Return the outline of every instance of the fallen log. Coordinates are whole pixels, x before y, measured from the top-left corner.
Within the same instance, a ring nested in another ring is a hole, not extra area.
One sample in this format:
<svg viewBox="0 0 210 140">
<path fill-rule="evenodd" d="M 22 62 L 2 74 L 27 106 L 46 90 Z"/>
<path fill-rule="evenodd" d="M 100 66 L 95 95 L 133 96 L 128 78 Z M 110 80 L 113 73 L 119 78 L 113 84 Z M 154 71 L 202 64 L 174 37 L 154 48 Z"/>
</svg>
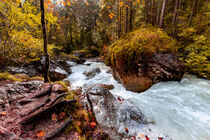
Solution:
<svg viewBox="0 0 210 140">
<path fill-rule="evenodd" d="M 48 98 L 46 99 L 45 100 L 45 101 L 39 105 L 35 107 L 35 108 L 24 114 L 21 114 L 21 117 L 23 117 L 35 112 L 36 111 L 42 107 L 44 107 L 44 105 L 48 103 L 49 101 L 50 103 L 50 99 Z"/>
<path fill-rule="evenodd" d="M 50 95 L 51 94 L 53 85 L 52 84 L 48 84 L 47 82 L 48 86 L 47 84 L 45 88 L 40 88 L 42 89 L 35 92 L 37 92 L 35 96 L 32 97 L 32 100 L 34 98 L 38 98 L 42 97 L 46 95 Z"/>
<path fill-rule="evenodd" d="M 47 106 L 51 106 L 58 100 L 63 97 L 67 96 L 69 94 L 65 93 L 63 94 L 62 94 L 57 97 L 52 101 L 48 104 L 47 105 Z"/>
<path fill-rule="evenodd" d="M 51 106 L 46 108 L 43 110 L 34 114 L 31 116 L 25 118 L 19 123 L 22 125 L 29 124 L 27 123 L 38 121 L 39 119 L 44 117 L 45 116 L 49 116 L 53 113 L 57 111 L 56 110 L 56 108 L 60 109 L 56 112 L 61 111 L 60 110 L 63 106 L 68 105 L 68 104 L 78 102 L 75 100 L 67 100 L 69 101 L 65 100 L 61 100 L 63 101 L 58 102 Z"/>
<path fill-rule="evenodd" d="M 71 115 L 67 120 L 68 121 L 66 121 L 57 129 L 53 132 L 44 138 L 47 140 L 49 140 L 53 138 L 59 134 L 64 130 L 65 130 L 70 123 L 72 123 L 73 120 L 72 117 Z"/>
</svg>

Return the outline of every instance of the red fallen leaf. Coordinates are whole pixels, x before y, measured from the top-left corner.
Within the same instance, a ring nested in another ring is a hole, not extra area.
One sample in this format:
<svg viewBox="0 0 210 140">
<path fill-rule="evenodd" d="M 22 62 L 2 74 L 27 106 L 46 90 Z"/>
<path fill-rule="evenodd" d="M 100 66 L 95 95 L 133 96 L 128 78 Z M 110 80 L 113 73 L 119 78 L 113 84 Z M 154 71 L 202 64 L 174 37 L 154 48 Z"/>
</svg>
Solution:
<svg viewBox="0 0 210 140">
<path fill-rule="evenodd" d="M 121 101 L 120 97 L 118 97 L 118 100 Z"/>
<path fill-rule="evenodd" d="M 45 132 L 46 131 L 40 131 L 37 133 L 37 137 L 39 137 L 39 138 L 44 136 Z"/>
<path fill-rule="evenodd" d="M 146 140 L 150 140 L 150 139 L 147 135 L 145 136 Z"/>
<path fill-rule="evenodd" d="M 158 137 L 158 140 L 163 140 L 163 137 Z"/>
<path fill-rule="evenodd" d="M 134 139 L 132 140 L 136 140 L 136 137 L 135 136 L 131 137 Z"/>
<path fill-rule="evenodd" d="M 129 131 L 128 128 L 125 128 L 125 130 L 128 134 Z"/>
<path fill-rule="evenodd" d="M 96 124 L 96 122 L 91 122 L 90 125 L 92 128 L 95 128 Z"/>
<path fill-rule="evenodd" d="M 61 112 L 59 115 L 59 120 L 63 119 L 66 115 L 66 113 L 65 112 Z"/>
</svg>

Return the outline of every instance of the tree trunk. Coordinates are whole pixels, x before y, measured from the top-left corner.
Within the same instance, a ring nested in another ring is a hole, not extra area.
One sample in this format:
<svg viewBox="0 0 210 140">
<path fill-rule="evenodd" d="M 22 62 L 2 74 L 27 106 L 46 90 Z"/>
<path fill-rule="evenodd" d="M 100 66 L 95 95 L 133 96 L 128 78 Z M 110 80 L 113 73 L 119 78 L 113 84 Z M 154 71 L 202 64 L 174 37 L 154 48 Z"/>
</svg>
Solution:
<svg viewBox="0 0 210 140">
<path fill-rule="evenodd" d="M 129 19 L 128 14 L 129 16 L 128 10 L 128 6 L 126 6 L 126 20 L 125 29 L 125 33 L 128 33 L 129 32 L 128 28 L 129 30 Z"/>
<path fill-rule="evenodd" d="M 130 2 L 130 28 L 129 26 L 131 32 L 133 29 L 133 5 L 132 0 Z"/>
<path fill-rule="evenodd" d="M 121 36 L 121 31 L 122 33 L 121 28 L 121 11 L 120 0 L 118 2 L 118 38 L 122 37 Z"/>
<path fill-rule="evenodd" d="M 163 0 L 162 8 L 161 13 L 160 21 L 159 28 L 163 28 L 164 17 L 165 13 L 166 1 L 167 0 Z"/>
<path fill-rule="evenodd" d="M 158 28 L 159 22 L 160 13 L 161 7 L 161 3 L 158 3 L 157 11 L 156 18 L 156 25 Z"/>
<path fill-rule="evenodd" d="M 49 82 L 48 74 L 49 66 L 49 56 L 47 48 L 47 35 L 46 31 L 45 18 L 45 13 L 44 4 L 44 0 L 40 0 L 41 17 L 42 30 L 43 32 L 44 46 L 43 51 L 44 49 L 44 61 L 45 59 L 43 68 L 44 76 L 44 82 Z"/>
<path fill-rule="evenodd" d="M 191 14 L 189 21 L 189 26 L 191 24 L 193 16 L 197 15 L 196 14 L 196 8 L 197 0 L 194 0 L 194 1 Z"/>
<path fill-rule="evenodd" d="M 172 23 L 175 27 L 176 25 L 176 19 L 177 15 L 178 5 L 179 1 L 177 0 L 176 0 L 175 5 L 173 17 Z"/>
</svg>

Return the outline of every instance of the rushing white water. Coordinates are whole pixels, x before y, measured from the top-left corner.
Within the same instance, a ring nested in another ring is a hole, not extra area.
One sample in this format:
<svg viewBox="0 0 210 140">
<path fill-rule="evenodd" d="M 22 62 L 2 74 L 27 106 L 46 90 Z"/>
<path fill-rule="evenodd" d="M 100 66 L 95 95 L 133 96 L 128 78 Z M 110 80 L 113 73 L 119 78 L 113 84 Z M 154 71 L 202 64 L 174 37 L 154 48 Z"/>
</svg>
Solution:
<svg viewBox="0 0 210 140">
<path fill-rule="evenodd" d="M 150 126 L 153 130 L 157 130 L 161 133 L 165 133 L 170 137 L 175 140 L 210 140 L 210 81 L 202 79 L 196 78 L 196 76 L 190 75 L 185 75 L 181 82 L 177 82 L 173 81 L 169 82 L 161 82 L 154 85 L 146 91 L 140 94 L 134 93 L 135 92 L 126 91 L 124 87 L 116 81 L 115 81 L 112 74 L 106 72 L 110 70 L 109 66 L 108 68 L 105 64 L 97 62 L 85 62 L 92 64 L 88 66 L 86 65 L 77 65 L 72 67 L 72 74 L 68 78 L 70 81 L 73 88 L 80 87 L 85 88 L 93 84 L 99 83 L 108 84 L 113 84 L 115 88 L 111 91 L 113 94 L 121 96 L 134 102 L 136 106 L 140 108 L 147 118 L 147 119 L 156 122 Z M 86 80 L 86 77 L 82 73 L 86 70 L 94 68 L 94 67 L 98 67 L 101 69 L 101 73 L 92 78 L 93 79 Z"/>
</svg>

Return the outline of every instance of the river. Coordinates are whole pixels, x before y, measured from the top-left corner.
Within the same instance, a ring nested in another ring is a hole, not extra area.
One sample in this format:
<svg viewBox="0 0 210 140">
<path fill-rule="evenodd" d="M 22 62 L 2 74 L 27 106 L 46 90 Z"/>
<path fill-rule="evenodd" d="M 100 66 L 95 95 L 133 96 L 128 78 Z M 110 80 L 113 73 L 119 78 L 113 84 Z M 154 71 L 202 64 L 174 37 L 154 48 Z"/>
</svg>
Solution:
<svg viewBox="0 0 210 140">
<path fill-rule="evenodd" d="M 67 78 L 70 80 L 72 88 L 80 87 L 84 88 L 88 87 L 93 84 L 99 83 L 108 84 L 112 84 L 115 88 L 110 92 L 116 95 L 121 96 L 126 99 L 131 100 L 136 106 L 140 108 L 148 120 L 154 122 L 154 124 L 150 124 L 152 129 L 157 130 L 161 133 L 165 133 L 174 140 L 210 140 L 210 80 L 207 80 L 196 78 L 196 76 L 192 75 L 185 74 L 181 82 L 172 81 L 166 82 L 162 82 L 155 84 L 148 90 L 139 94 L 134 92 L 128 91 L 119 83 L 114 79 L 111 73 L 109 73 L 110 69 L 111 68 L 100 62 L 90 62 L 88 61 L 85 63 L 90 65 L 76 65 L 72 67 L 72 74 Z M 86 81 L 86 76 L 82 74 L 86 70 L 91 69 L 96 67 L 100 67 L 101 72 L 94 77 Z"/>
</svg>

